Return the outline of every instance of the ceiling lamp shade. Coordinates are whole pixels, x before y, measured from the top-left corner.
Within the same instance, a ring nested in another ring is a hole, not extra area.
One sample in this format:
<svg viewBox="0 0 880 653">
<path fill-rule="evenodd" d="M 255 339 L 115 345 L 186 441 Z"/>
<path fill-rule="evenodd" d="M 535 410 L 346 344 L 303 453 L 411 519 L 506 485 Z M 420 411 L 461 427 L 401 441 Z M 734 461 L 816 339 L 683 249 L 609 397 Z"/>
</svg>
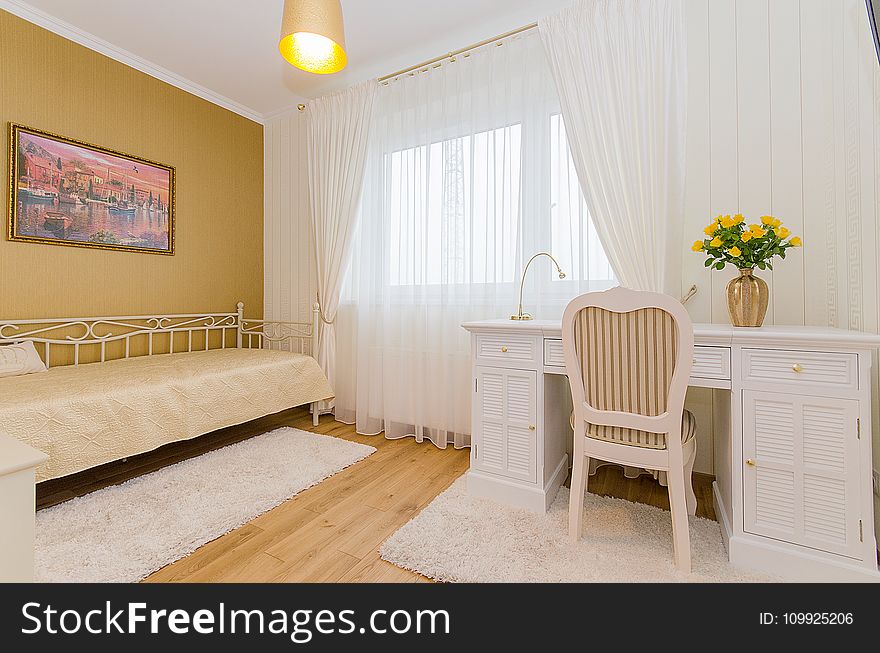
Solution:
<svg viewBox="0 0 880 653">
<path fill-rule="evenodd" d="M 328 74 L 335 73 L 343 69 L 347 63 L 343 17 L 340 0 L 285 0 L 279 48 L 282 55 L 290 64 L 305 71 L 320 74 Z"/>
</svg>

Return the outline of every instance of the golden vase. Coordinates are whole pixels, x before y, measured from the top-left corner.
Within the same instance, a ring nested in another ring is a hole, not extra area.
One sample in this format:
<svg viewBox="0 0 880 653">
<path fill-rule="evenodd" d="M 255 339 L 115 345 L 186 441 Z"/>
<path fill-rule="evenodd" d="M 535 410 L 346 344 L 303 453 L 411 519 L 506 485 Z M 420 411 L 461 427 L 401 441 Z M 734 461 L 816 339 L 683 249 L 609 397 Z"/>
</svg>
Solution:
<svg viewBox="0 0 880 653">
<path fill-rule="evenodd" d="M 727 286 L 727 303 L 731 322 L 734 326 L 747 327 L 761 327 L 768 307 L 769 295 L 769 290 L 765 281 L 753 275 L 753 270 L 749 268 L 739 269 L 739 276 L 731 280 Z"/>
</svg>

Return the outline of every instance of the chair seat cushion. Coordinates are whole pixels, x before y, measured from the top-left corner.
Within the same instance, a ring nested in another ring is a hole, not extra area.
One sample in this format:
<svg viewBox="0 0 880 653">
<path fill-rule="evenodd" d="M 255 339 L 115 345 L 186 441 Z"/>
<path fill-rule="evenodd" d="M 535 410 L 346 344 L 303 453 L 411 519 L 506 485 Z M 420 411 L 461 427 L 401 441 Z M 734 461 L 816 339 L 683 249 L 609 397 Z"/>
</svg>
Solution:
<svg viewBox="0 0 880 653">
<path fill-rule="evenodd" d="M 666 449 L 666 444 L 665 434 L 656 433 L 614 426 L 588 424 L 586 436 L 592 438 L 632 446 L 654 449 Z M 696 420 L 690 411 L 684 410 L 682 414 L 681 439 L 683 444 L 687 442 L 696 434 Z M 574 429 L 574 412 L 571 416 L 571 424 Z"/>
</svg>

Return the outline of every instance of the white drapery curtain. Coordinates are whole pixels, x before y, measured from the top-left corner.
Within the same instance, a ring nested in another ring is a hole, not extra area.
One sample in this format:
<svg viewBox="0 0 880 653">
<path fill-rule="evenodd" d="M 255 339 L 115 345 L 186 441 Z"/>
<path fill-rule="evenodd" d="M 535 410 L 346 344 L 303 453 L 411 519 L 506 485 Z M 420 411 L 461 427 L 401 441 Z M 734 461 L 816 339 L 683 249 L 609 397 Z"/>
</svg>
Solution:
<svg viewBox="0 0 880 653">
<path fill-rule="evenodd" d="M 670 252 L 679 252 L 684 199 L 686 82 L 685 35 L 680 0 L 581 0 L 578 4 L 539 21 L 539 30 L 558 91 L 575 167 L 593 220 L 618 279 L 624 286 L 641 290 L 675 292 L 676 265 L 669 265 Z"/>
<path fill-rule="evenodd" d="M 356 424 L 358 433 L 385 433 L 389 439 L 413 435 L 442 447 L 470 445 L 471 366 L 469 336 L 459 325 L 468 320 L 505 317 L 515 312 L 522 264 L 534 253 L 549 249 L 557 258 L 568 276 L 560 281 L 548 260 L 539 258 L 530 268 L 523 307 L 538 318 L 558 318 L 571 296 L 615 285 L 613 274 L 589 218 L 569 152 L 554 86 L 538 34 L 534 32 L 471 52 L 439 67 L 395 80 L 378 90 L 361 210 L 350 269 L 337 319 L 338 375 L 335 381 L 337 420 Z"/>
<path fill-rule="evenodd" d="M 318 300 L 320 304 L 322 322 L 315 356 L 333 387 L 337 378 L 335 324 L 343 280 L 350 258 L 352 239 L 361 197 L 374 99 L 378 83 L 373 80 L 342 92 L 313 100 L 306 105 L 309 181 L 312 227 L 317 267 Z M 319 409 L 327 410 L 333 402 L 319 404 Z"/>
</svg>

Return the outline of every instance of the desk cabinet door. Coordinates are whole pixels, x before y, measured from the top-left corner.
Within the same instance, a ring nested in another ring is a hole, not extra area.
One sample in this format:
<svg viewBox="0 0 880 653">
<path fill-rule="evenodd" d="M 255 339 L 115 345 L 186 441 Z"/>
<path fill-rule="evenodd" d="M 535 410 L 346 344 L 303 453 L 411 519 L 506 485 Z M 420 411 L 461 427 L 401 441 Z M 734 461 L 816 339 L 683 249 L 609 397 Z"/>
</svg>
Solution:
<svg viewBox="0 0 880 653">
<path fill-rule="evenodd" d="M 858 558 L 860 549 L 858 411 L 858 401 L 778 393 L 744 391 L 743 396 L 743 443 L 744 531 L 826 551 Z"/>
<path fill-rule="evenodd" d="M 537 372 L 484 367 L 477 367 L 476 372 L 474 418 L 475 467 L 487 472 L 534 483 L 537 475 L 536 444 L 537 436 Z"/>
</svg>

